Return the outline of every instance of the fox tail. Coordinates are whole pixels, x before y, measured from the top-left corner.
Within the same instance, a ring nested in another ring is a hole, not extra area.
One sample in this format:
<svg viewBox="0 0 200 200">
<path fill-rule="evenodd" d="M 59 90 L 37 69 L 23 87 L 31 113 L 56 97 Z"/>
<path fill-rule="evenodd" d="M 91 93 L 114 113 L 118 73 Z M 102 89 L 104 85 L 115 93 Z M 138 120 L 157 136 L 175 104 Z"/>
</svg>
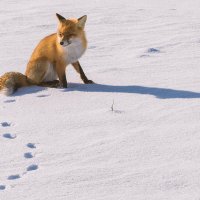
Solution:
<svg viewBox="0 0 200 200">
<path fill-rule="evenodd" d="M 12 95 L 18 88 L 28 86 L 34 85 L 31 80 L 28 79 L 28 77 L 18 72 L 9 72 L 0 77 L 0 93 L 2 93 L 7 96 Z"/>
</svg>

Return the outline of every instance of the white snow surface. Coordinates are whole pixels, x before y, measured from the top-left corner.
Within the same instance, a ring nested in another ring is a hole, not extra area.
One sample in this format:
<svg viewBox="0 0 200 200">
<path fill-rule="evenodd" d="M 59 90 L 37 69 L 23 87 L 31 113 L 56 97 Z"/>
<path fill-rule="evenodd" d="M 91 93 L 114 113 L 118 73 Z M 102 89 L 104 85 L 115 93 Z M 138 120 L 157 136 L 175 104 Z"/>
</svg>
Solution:
<svg viewBox="0 0 200 200">
<path fill-rule="evenodd" d="M 80 17 L 87 14 L 86 32 L 89 44 L 88 49 L 80 60 L 82 66 L 88 78 L 96 82 L 96 85 L 84 85 L 71 65 L 67 67 L 68 89 L 53 89 L 38 87 L 20 88 L 12 97 L 0 96 L 0 200 L 132 200 L 200 200 L 200 64 L 200 0 L 118 0 L 55 0 L 36 0 L 32 1 L 22 0 L 0 0 L 0 74 L 10 71 L 24 72 L 32 51 L 42 38 L 56 31 L 57 23 L 55 13 L 59 13 L 66 17 Z"/>
</svg>

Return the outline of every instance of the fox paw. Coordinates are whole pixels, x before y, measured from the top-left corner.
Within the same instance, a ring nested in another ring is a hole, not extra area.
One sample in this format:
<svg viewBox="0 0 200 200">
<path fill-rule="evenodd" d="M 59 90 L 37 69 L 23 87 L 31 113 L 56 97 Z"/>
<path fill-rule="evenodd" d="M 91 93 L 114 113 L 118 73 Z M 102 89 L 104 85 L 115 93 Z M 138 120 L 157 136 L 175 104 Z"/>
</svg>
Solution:
<svg viewBox="0 0 200 200">
<path fill-rule="evenodd" d="M 83 82 L 86 84 L 93 84 L 95 83 L 91 80 L 87 80 Z"/>
</svg>

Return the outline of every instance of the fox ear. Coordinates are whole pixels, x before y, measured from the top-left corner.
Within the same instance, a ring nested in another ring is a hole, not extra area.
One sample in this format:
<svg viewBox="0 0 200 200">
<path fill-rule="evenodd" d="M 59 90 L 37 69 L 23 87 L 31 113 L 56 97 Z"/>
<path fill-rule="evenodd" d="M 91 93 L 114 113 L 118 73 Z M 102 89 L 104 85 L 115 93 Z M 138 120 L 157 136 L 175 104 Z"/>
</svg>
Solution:
<svg viewBox="0 0 200 200">
<path fill-rule="evenodd" d="M 64 17 L 57 13 L 56 14 L 56 15 L 59 21 L 62 22 L 66 20 Z"/>
<path fill-rule="evenodd" d="M 77 24 L 79 27 L 84 29 L 87 18 L 87 15 L 85 15 L 79 18 L 78 19 L 78 23 Z"/>
</svg>

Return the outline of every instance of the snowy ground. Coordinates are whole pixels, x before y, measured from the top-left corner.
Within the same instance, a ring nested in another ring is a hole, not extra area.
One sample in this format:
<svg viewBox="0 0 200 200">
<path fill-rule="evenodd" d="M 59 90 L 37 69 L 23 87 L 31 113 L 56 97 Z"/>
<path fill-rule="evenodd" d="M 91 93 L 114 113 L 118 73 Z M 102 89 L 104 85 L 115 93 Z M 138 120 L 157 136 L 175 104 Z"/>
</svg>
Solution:
<svg viewBox="0 0 200 200">
<path fill-rule="evenodd" d="M 165 1 L 155 0 L 127 0 L 121 1 L 107 0 L 55 0 L 37 0 L 33 1 L 21 0 L 0 0 L 0 74 L 10 71 L 24 72 L 31 53 L 40 39 L 56 30 L 56 12 L 68 17 L 79 17 L 87 13 L 88 18 L 86 29 L 89 42 L 89 49 L 80 61 L 88 77 L 97 83 L 96 85 L 83 85 L 76 73 L 69 65 L 67 75 L 69 83 L 69 89 L 50 89 L 37 87 L 25 88 L 20 89 L 15 95 L 10 97 L 0 96 L 0 200 L 134 200 L 200 200 L 200 61 L 200 0 L 178 0 Z M 110 111 L 114 100 L 114 111 Z"/>
</svg>

